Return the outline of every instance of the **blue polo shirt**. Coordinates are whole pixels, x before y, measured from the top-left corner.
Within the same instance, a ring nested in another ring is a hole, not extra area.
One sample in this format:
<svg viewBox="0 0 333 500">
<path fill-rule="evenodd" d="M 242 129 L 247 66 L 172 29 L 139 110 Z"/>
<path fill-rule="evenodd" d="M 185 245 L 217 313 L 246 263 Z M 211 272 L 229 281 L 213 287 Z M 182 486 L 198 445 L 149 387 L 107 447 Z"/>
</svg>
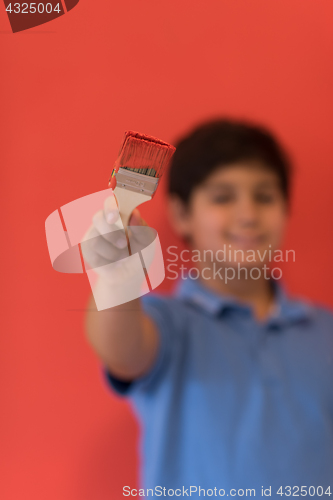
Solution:
<svg viewBox="0 0 333 500">
<path fill-rule="evenodd" d="M 188 278 L 180 281 L 173 295 L 167 296 L 152 293 L 142 298 L 144 310 L 157 325 L 161 343 L 158 356 L 150 372 L 132 383 L 125 383 L 115 378 L 102 366 L 102 371 L 109 385 L 119 394 L 129 398 L 141 426 L 140 452 L 141 456 L 141 492 L 152 496 L 194 498 L 232 496 L 251 496 L 262 497 L 262 487 L 276 499 L 292 496 L 311 498 L 319 496 L 326 500 L 333 494 L 333 317 L 332 313 L 307 301 L 291 299 L 282 283 L 274 282 L 276 308 L 274 313 L 262 323 L 255 319 L 249 306 L 242 305 L 230 296 L 217 294 L 198 281 Z"/>
</svg>

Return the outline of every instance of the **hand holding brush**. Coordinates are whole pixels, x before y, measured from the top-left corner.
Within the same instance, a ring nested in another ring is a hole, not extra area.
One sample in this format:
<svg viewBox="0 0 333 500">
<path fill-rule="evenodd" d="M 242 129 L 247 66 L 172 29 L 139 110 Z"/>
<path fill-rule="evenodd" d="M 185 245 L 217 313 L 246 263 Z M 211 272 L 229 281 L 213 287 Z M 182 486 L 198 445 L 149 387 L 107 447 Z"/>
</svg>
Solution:
<svg viewBox="0 0 333 500">
<path fill-rule="evenodd" d="M 139 267 L 135 259 L 126 258 L 133 254 L 139 256 L 139 252 L 153 242 L 156 232 L 147 226 L 136 209 L 137 206 L 152 199 L 156 191 L 160 179 L 175 150 L 174 147 L 156 138 L 134 132 L 126 132 L 125 136 L 112 172 L 109 183 L 115 178 L 117 183 L 112 196 L 107 199 L 104 205 L 104 209 L 97 212 L 93 218 L 93 224 L 89 229 L 82 241 L 81 246 L 84 259 L 109 285 L 113 284 L 113 289 L 108 292 L 111 304 L 116 292 L 116 287 L 121 285 L 124 290 L 129 292 L 129 301 L 136 290 L 136 297 L 140 295 L 137 289 L 142 282 L 142 262 Z M 133 227 L 127 232 L 129 221 L 133 211 Z M 102 286 L 104 296 L 108 287 Z M 99 292 L 100 302 L 104 302 Z M 97 293 L 95 288 L 94 294 L 95 298 Z M 142 226 L 136 228 L 138 224 Z"/>
</svg>

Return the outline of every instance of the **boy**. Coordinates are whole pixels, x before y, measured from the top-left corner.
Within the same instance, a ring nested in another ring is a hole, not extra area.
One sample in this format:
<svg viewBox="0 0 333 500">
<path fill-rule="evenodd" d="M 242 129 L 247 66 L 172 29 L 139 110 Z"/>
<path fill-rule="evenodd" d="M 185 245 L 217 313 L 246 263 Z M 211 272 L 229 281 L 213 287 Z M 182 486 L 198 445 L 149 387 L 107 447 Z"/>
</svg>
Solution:
<svg viewBox="0 0 333 500">
<path fill-rule="evenodd" d="M 196 256 L 197 276 L 180 280 L 173 296 L 162 296 L 154 293 L 105 311 L 97 312 L 92 299 L 86 322 L 88 340 L 102 360 L 105 376 L 113 389 L 131 400 L 142 427 L 141 451 L 142 455 L 141 489 L 137 496 L 176 496 L 197 498 L 205 496 L 296 496 L 329 498 L 333 490 L 333 317 L 330 312 L 306 302 L 291 299 L 280 282 L 277 261 L 270 262 L 272 255 L 278 255 L 288 215 L 290 168 L 287 157 L 273 136 L 264 128 L 232 120 L 214 120 L 198 127 L 178 143 L 170 168 L 168 208 L 172 225 Z M 124 247 L 122 242 L 114 246 L 102 237 L 104 244 L 83 256 L 95 262 Z M 94 234 L 103 234 L 100 226 L 115 223 L 115 214 L 106 207 L 94 220 Z M 131 218 L 131 225 L 145 224 L 136 209 Z M 124 497 L 131 494 L 129 489 L 123 489 Z M 266 270 L 275 267 L 273 276 Z"/>
</svg>

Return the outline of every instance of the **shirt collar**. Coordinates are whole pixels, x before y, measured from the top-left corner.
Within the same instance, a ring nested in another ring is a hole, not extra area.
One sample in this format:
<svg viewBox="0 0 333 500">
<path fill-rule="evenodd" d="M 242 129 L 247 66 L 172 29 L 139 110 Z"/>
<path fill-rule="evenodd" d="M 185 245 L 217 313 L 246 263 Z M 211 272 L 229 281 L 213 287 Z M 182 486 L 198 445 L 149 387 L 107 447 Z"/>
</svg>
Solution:
<svg viewBox="0 0 333 500">
<path fill-rule="evenodd" d="M 251 307 L 243 304 L 233 297 L 226 294 L 221 294 L 210 289 L 202 282 L 198 279 L 192 279 L 187 276 L 183 279 L 179 279 L 175 291 L 176 297 L 201 309 L 210 315 L 217 316 L 221 315 L 228 309 L 232 308 L 251 313 Z M 283 282 L 275 280 L 271 280 L 275 296 L 275 305 L 273 310 L 265 322 L 277 326 L 281 326 L 287 323 L 295 323 L 311 319 L 313 313 L 313 309 L 310 303 L 304 299 L 300 300 L 291 298 Z"/>
</svg>

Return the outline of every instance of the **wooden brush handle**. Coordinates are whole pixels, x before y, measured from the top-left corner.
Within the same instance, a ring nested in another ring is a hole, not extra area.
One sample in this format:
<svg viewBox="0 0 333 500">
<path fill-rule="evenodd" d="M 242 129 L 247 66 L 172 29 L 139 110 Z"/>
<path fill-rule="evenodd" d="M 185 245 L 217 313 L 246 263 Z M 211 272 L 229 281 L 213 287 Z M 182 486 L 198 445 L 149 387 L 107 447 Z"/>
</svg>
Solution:
<svg viewBox="0 0 333 500">
<path fill-rule="evenodd" d="M 129 190 L 115 186 L 114 192 L 118 204 L 118 208 L 120 213 L 121 220 L 125 229 L 127 228 L 129 221 L 130 216 L 133 210 L 140 205 L 145 202 L 151 200 L 152 197 L 149 195 Z"/>
</svg>

